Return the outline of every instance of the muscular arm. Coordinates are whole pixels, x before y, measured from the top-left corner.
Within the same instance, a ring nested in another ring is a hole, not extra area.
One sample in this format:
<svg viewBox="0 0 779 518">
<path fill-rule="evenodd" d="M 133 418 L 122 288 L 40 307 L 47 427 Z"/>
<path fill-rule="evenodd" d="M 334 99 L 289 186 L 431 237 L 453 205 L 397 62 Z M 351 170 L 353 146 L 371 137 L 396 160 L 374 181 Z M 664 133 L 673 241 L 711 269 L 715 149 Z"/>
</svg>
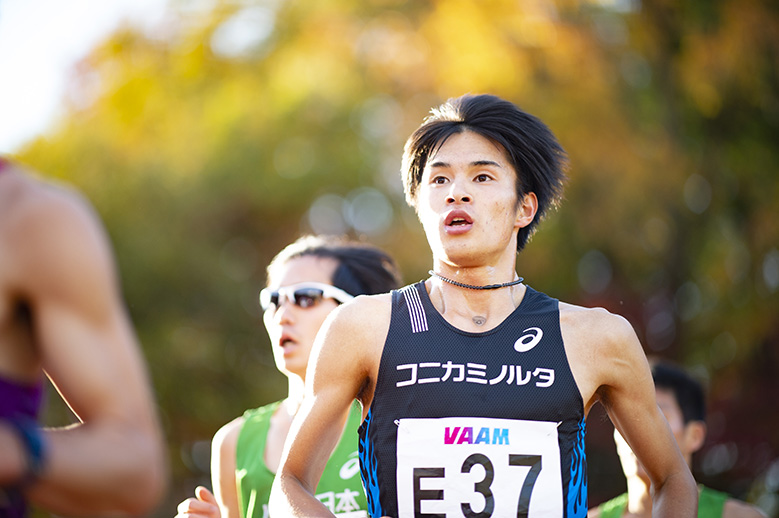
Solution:
<svg viewBox="0 0 779 518">
<path fill-rule="evenodd" d="M 328 509 L 315 498 L 314 492 L 329 457 L 339 439 L 352 402 L 373 375 L 386 333 L 386 324 L 380 323 L 385 309 L 388 321 L 389 309 L 378 297 L 362 297 L 333 312 L 319 332 L 308 367 L 305 398 L 302 406 L 295 418 L 288 436 L 281 464 L 271 493 L 270 512 L 273 516 L 294 516 L 307 517 L 332 516 Z M 368 396 L 362 404 L 370 404 Z"/>
<path fill-rule="evenodd" d="M 165 485 L 166 471 L 163 443 L 150 384 L 137 341 L 122 303 L 109 245 L 97 218 L 82 200 L 72 195 L 42 188 L 18 216 L 11 242 L 19 268 L 18 295 L 30 306 L 35 345 L 46 373 L 79 421 L 75 426 L 46 430 L 47 458 L 42 475 L 26 493 L 32 502 L 56 513 L 104 516 L 116 511 L 132 514 L 145 514 L 160 498 Z"/>
<path fill-rule="evenodd" d="M 697 508 L 697 491 L 695 482 L 678 448 L 668 425 L 656 403 L 654 387 L 648 363 L 633 329 L 625 319 L 600 310 L 591 314 L 593 327 L 602 333 L 602 340 L 598 352 L 601 360 L 597 375 L 600 380 L 597 396 L 605 407 L 612 421 L 633 450 L 649 476 L 653 490 L 653 517 L 695 517 Z"/>
</svg>

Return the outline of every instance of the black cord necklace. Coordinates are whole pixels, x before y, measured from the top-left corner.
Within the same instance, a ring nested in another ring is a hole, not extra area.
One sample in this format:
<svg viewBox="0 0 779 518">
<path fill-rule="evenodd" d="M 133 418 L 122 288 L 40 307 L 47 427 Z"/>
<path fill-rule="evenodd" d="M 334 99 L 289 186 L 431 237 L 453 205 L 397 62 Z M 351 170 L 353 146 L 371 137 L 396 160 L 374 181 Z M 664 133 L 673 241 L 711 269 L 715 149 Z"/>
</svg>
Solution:
<svg viewBox="0 0 779 518">
<path fill-rule="evenodd" d="M 431 270 L 430 269 L 429 274 L 438 278 L 445 282 L 467 289 L 478 290 L 489 290 L 498 289 L 515 285 L 521 283 L 524 279 L 521 277 L 512 281 L 500 284 L 495 284 L 480 286 L 472 285 L 459 282 L 445 277 Z"/>
</svg>

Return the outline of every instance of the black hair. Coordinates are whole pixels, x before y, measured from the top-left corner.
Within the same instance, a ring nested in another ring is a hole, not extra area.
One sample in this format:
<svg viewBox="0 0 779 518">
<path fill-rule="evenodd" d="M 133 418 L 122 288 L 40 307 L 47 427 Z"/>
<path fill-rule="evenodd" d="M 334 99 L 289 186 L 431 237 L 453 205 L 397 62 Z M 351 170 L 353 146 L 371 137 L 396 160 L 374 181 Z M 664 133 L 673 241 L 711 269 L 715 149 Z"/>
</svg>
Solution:
<svg viewBox="0 0 779 518">
<path fill-rule="evenodd" d="M 338 263 L 331 280 L 332 285 L 341 289 L 354 296 L 366 294 L 368 295 L 384 293 L 399 287 L 401 283 L 399 272 L 396 263 L 387 253 L 373 245 L 336 236 L 318 235 L 307 235 L 301 237 L 286 247 L 276 255 L 267 268 L 269 279 L 276 267 L 282 265 L 295 258 L 306 256 L 313 256 L 321 258 L 331 258 Z"/>
<path fill-rule="evenodd" d="M 538 209 L 534 220 L 526 227 L 518 229 L 517 250 L 522 250 L 540 221 L 547 213 L 549 209 L 557 206 L 562 198 L 563 186 L 566 179 L 567 158 L 564 150 L 550 129 L 537 118 L 525 112 L 514 104 L 493 95 L 468 95 L 452 98 L 437 108 L 432 109 L 431 113 L 409 138 L 405 145 L 401 171 L 407 203 L 416 209 L 418 187 L 428 159 L 448 138 L 455 134 L 470 131 L 490 140 L 502 147 L 517 175 L 516 188 L 518 203 L 526 193 L 534 192 L 538 200 Z"/>
<path fill-rule="evenodd" d="M 656 388 L 670 390 L 673 394 L 682 413 L 685 425 L 692 421 L 706 421 L 706 405 L 703 385 L 681 368 L 667 362 L 655 362 L 651 368 L 652 374 Z"/>
</svg>

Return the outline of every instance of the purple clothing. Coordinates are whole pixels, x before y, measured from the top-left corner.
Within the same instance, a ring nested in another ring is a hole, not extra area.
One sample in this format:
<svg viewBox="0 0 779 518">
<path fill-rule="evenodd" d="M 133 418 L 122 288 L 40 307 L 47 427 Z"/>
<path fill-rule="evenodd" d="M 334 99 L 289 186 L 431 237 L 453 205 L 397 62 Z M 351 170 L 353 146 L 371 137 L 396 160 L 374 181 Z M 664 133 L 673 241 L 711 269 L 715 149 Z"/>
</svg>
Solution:
<svg viewBox="0 0 779 518">
<path fill-rule="evenodd" d="M 19 419 L 37 420 L 38 412 L 41 405 L 43 394 L 43 380 L 30 385 L 11 381 L 0 377 L 0 420 Z M 22 494 L 14 488 L 0 488 L 0 518 L 24 518 L 27 514 L 27 507 Z"/>
<path fill-rule="evenodd" d="M 39 409 L 42 401 L 43 389 L 43 384 L 42 380 L 36 383 L 28 384 L 11 381 L 0 377 L 0 419 L 6 419 L 25 418 L 33 420 L 37 419 Z"/>
<path fill-rule="evenodd" d="M 0 377 L 0 422 L 5 421 L 17 420 L 37 421 L 38 413 L 43 399 L 43 379 L 31 384 L 14 381 Z M 0 518 L 24 518 L 27 514 L 27 506 L 22 494 L 17 488 L 10 487 L 8 488 L 0 487 Z M 10 166 L 10 162 L 0 157 L 0 173 Z"/>
</svg>

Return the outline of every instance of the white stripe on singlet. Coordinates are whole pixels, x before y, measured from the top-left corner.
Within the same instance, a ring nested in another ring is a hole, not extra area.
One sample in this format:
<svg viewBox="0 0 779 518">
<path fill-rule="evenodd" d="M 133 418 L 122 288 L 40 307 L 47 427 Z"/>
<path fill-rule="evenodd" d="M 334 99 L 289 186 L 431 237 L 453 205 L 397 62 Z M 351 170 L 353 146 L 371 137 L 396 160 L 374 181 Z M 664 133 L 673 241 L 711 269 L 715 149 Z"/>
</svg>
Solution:
<svg viewBox="0 0 779 518">
<path fill-rule="evenodd" d="M 401 292 L 404 297 L 408 308 L 412 329 L 412 333 L 417 333 L 427 331 L 428 327 L 425 311 L 420 297 L 415 285 L 411 285 L 402 289 Z"/>
</svg>

